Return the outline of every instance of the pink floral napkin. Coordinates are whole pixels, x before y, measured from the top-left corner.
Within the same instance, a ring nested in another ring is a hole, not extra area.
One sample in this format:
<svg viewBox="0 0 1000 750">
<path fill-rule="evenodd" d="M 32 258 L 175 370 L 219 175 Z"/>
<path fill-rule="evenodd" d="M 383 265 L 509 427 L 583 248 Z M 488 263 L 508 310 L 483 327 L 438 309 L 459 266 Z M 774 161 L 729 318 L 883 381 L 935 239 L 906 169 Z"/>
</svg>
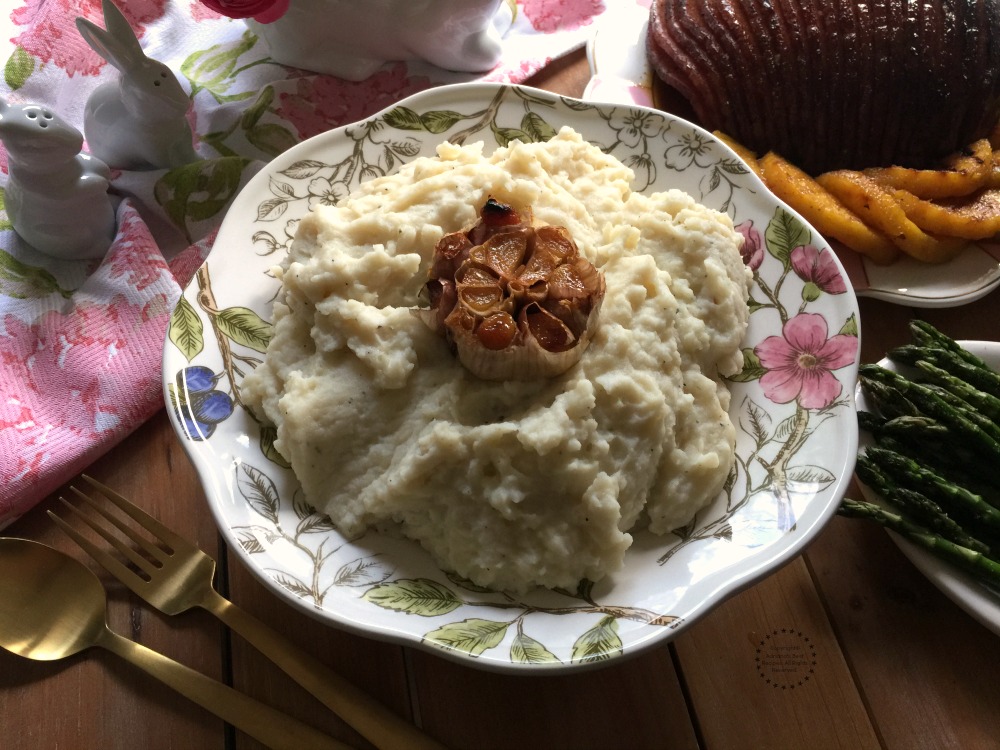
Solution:
<svg viewBox="0 0 1000 750">
<path fill-rule="evenodd" d="M 214 235 L 232 198 L 267 161 L 301 140 L 374 113 L 408 95 L 435 85 L 473 80 L 521 82 L 558 57 L 583 44 L 604 9 L 604 0 L 519 0 L 516 21 L 504 38 L 504 57 L 494 70 L 479 76 L 447 72 L 423 63 L 389 63 L 365 81 L 353 82 L 281 66 L 270 61 L 265 42 L 252 35 L 243 22 L 218 16 L 195 0 L 124 0 L 118 2 L 148 55 L 170 65 L 193 101 L 189 116 L 201 161 L 180 170 L 112 173 L 112 191 L 123 199 L 117 210 L 118 232 L 107 255 L 99 261 L 58 261 L 36 252 L 13 231 L 0 198 L 0 527 L 5 526 L 112 447 L 163 406 L 160 376 L 163 342 L 170 313 L 182 289 L 210 251 Z M 0 60 L 4 75 L 0 95 L 7 102 L 45 104 L 82 132 L 86 97 L 101 83 L 116 78 L 117 72 L 83 42 L 74 24 L 78 15 L 104 26 L 99 0 L 13 0 L 0 11 Z M 7 187 L 7 154 L 0 142 L 0 192 Z"/>
</svg>

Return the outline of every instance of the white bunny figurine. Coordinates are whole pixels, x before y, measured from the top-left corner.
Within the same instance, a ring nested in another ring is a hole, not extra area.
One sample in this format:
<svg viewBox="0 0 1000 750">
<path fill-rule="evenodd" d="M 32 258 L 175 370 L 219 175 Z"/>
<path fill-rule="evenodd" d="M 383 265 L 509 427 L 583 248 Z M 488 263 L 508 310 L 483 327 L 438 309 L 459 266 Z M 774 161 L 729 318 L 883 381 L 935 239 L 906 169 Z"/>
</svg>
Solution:
<svg viewBox="0 0 1000 750">
<path fill-rule="evenodd" d="M 0 137 L 6 148 L 8 160 L 8 180 L 5 192 L 5 203 L 8 217 L 18 235 L 36 250 L 54 257 L 71 260 L 103 257 L 115 236 L 116 220 L 114 205 L 108 193 L 110 170 L 103 162 L 81 152 L 84 135 L 45 106 L 33 104 L 15 105 L 0 100 Z"/>
<path fill-rule="evenodd" d="M 194 149 L 192 131 L 185 117 L 189 104 L 188 96 L 168 66 L 146 55 L 126 18 L 111 0 L 102 0 L 106 30 L 83 18 L 76 18 L 77 28 L 85 41 L 120 72 L 119 81 L 101 84 L 88 98 L 84 116 L 84 131 L 90 151 L 113 168 L 128 170 L 172 168 L 195 161 L 199 158 Z"/>
</svg>

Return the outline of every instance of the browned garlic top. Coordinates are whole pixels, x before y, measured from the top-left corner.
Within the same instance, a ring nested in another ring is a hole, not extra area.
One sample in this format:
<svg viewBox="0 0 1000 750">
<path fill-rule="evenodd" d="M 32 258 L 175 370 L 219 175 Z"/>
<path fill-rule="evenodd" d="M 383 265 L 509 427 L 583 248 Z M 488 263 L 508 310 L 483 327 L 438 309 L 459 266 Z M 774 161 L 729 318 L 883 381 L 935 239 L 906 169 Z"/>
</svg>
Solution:
<svg viewBox="0 0 1000 750">
<path fill-rule="evenodd" d="M 491 198 L 483 205 L 478 222 L 467 230 L 446 235 L 437 243 L 426 289 L 430 302 L 433 326 L 447 335 L 456 348 L 461 363 L 477 376 L 488 380 L 527 380 L 560 374 L 578 361 L 592 336 L 605 290 L 603 275 L 587 260 L 579 255 L 578 247 L 563 226 L 533 226 L 530 208 L 521 217 L 516 210 Z"/>
</svg>

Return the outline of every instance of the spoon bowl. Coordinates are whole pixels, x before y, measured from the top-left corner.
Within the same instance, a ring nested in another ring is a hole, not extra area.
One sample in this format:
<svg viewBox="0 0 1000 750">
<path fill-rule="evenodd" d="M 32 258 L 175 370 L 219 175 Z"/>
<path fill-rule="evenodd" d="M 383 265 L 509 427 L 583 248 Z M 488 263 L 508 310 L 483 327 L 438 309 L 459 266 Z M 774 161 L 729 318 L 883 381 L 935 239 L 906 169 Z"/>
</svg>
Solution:
<svg viewBox="0 0 1000 750">
<path fill-rule="evenodd" d="M 46 545 L 22 539 L 0 538 L 0 603 L 0 646 L 11 652 L 30 659 L 48 661 L 68 657 L 96 644 L 105 628 L 106 594 L 98 577 L 85 565 L 76 563 L 74 559 Z"/>
<path fill-rule="evenodd" d="M 275 750 L 349 750 L 348 746 L 302 723 L 223 684 L 111 631 L 106 622 L 107 598 L 99 577 L 76 558 L 37 542 L 15 538 L 0 538 L 0 647 L 26 658 L 49 661 L 73 655 L 91 647 L 101 647 L 123 658 L 236 727 Z"/>
</svg>

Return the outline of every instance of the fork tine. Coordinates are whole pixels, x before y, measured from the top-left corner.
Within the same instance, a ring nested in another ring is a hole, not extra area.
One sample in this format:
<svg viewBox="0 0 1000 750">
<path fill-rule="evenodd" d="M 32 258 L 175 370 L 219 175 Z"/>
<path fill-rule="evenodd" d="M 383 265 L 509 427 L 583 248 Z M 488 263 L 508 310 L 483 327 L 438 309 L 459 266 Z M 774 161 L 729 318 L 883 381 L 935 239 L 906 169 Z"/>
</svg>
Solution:
<svg viewBox="0 0 1000 750">
<path fill-rule="evenodd" d="M 70 490 L 93 511 L 105 519 L 123 534 L 135 543 L 153 559 L 162 563 L 168 558 L 168 554 L 128 526 L 120 519 L 102 507 L 94 500 L 74 486 L 70 486 Z M 93 519 L 89 519 L 79 508 L 74 507 L 67 503 L 72 509 L 76 511 L 79 517 L 99 533 L 108 541 L 117 546 L 115 538 L 104 533 L 104 531 L 93 523 Z"/>
<path fill-rule="evenodd" d="M 154 564 L 129 547 L 81 510 L 60 496 L 60 500 L 66 509 L 70 511 L 80 521 L 98 534 L 130 561 L 146 573 L 150 575 L 155 568 Z M 139 540 L 141 546 L 145 547 L 149 543 Z M 115 526 L 120 528 L 115 520 L 111 519 Z M 82 496 L 86 500 L 87 498 L 77 491 L 77 494 Z"/>
<path fill-rule="evenodd" d="M 68 536 L 96 561 L 124 584 L 135 590 L 136 585 L 145 583 L 138 574 L 92 543 L 81 534 L 70 524 L 51 510 L 47 510 L 47 514 Z"/>
<path fill-rule="evenodd" d="M 93 487 L 103 494 L 120 509 L 170 547 L 172 552 L 190 548 L 191 544 L 170 529 L 110 488 L 86 474 L 80 476 Z"/>
<path fill-rule="evenodd" d="M 104 509 L 92 498 L 71 485 L 70 490 L 92 510 L 142 548 L 150 557 L 162 563 L 170 556 L 170 552 L 165 552 L 140 534 L 111 512 Z M 114 538 L 108 536 L 100 529 L 91 522 L 89 526 L 114 545 Z M 88 521 L 87 516 L 80 512 L 79 508 L 73 508 L 83 521 Z"/>
</svg>

